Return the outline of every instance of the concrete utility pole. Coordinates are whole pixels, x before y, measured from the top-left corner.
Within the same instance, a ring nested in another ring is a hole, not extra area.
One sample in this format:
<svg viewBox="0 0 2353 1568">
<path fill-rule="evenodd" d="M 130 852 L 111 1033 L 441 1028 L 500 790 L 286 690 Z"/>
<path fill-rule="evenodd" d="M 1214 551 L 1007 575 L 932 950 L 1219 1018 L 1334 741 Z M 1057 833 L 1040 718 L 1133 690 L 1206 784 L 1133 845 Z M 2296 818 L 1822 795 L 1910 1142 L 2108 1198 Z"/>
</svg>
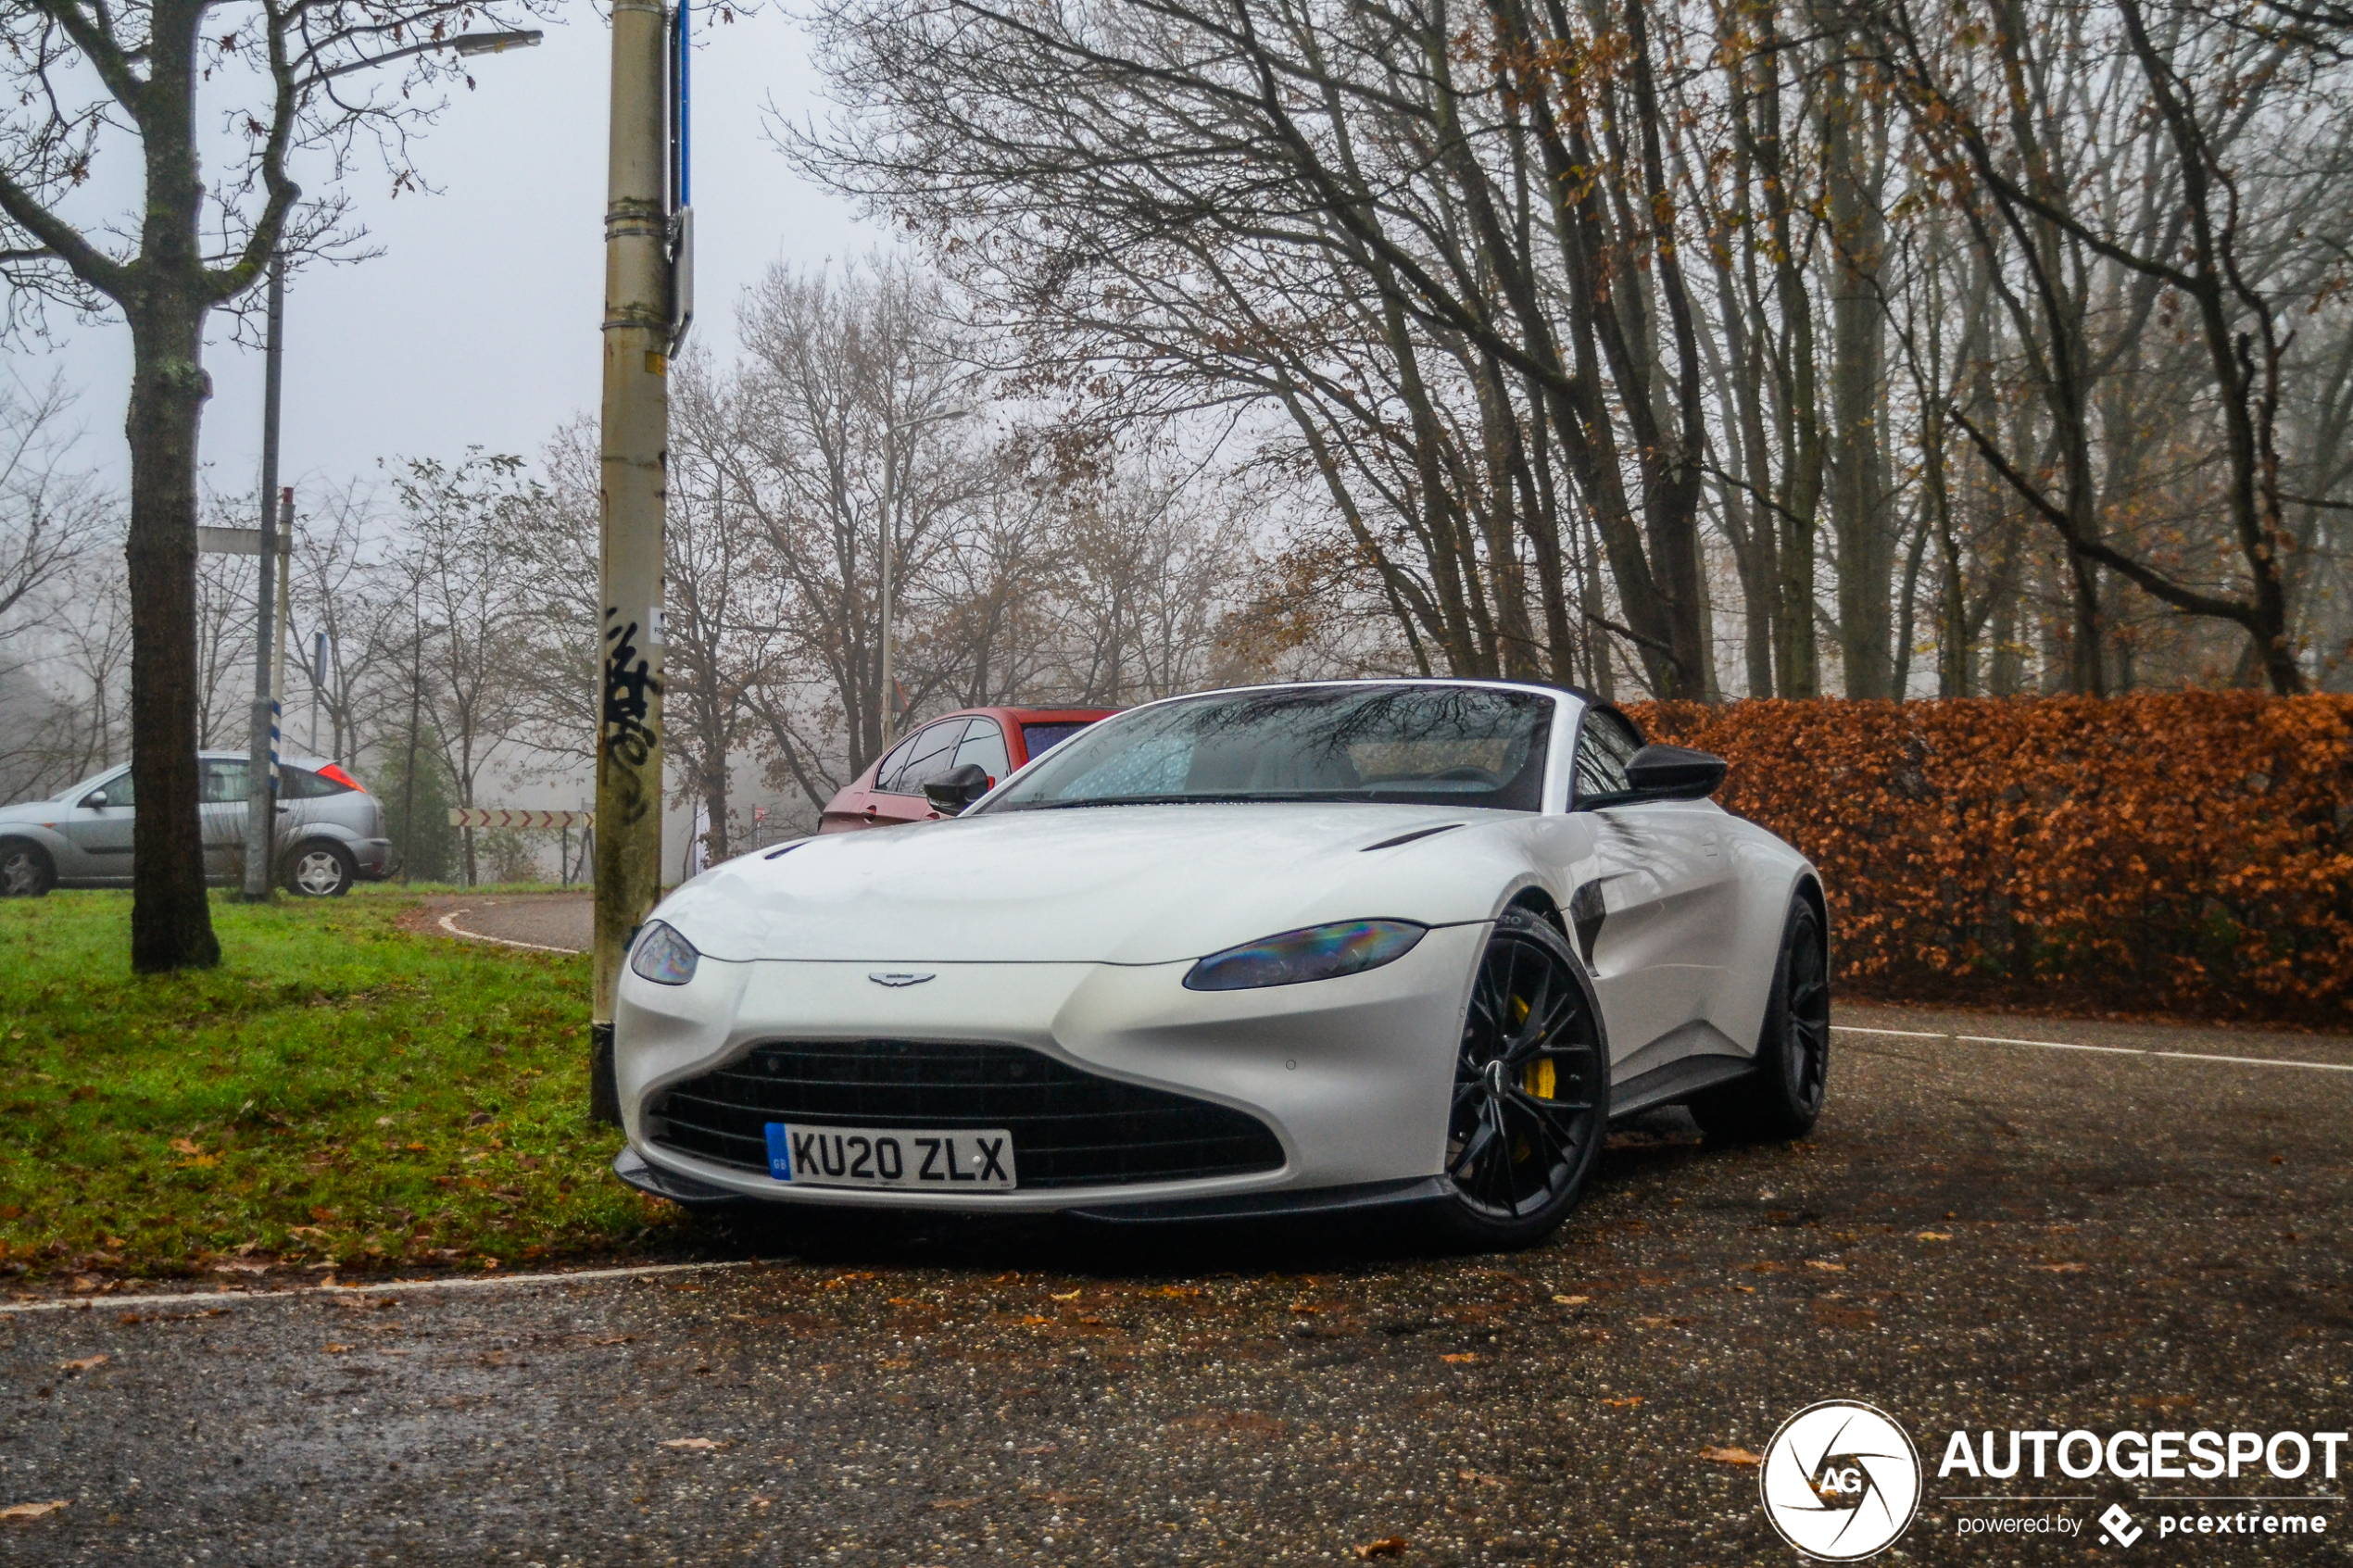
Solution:
<svg viewBox="0 0 2353 1568">
<path fill-rule="evenodd" d="M 686 289 L 673 276 L 673 241 L 683 241 L 684 168 L 674 154 L 683 96 L 684 15 L 675 23 L 659 0 L 616 0 L 613 6 L 600 468 L 601 530 L 602 689 L 597 773 L 590 1114 L 593 1120 L 620 1120 L 612 1061 L 613 999 L 629 942 L 660 897 L 663 756 L 661 739 L 668 361 L 682 324 Z"/>
<path fill-rule="evenodd" d="M 276 626 L 273 572 L 279 565 L 280 550 L 277 533 L 279 445 L 282 385 L 284 264 L 282 257 L 272 257 L 268 278 L 265 364 L 265 420 L 261 464 L 259 570 L 256 628 L 257 643 L 256 694 L 252 707 L 249 742 L 247 817 L 242 896 L 248 902 L 266 902 L 271 895 L 274 827 L 273 762 L 275 718 L 274 663 L 269 633 Z"/>
</svg>

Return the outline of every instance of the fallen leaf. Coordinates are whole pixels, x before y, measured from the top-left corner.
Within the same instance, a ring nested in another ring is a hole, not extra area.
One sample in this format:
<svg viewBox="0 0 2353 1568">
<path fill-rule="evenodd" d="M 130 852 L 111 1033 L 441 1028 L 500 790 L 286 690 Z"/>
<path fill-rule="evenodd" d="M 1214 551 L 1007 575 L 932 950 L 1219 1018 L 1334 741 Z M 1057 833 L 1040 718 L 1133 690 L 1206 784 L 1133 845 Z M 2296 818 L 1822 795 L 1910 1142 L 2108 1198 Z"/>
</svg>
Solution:
<svg viewBox="0 0 2353 1568">
<path fill-rule="evenodd" d="M 661 1441 L 660 1446 L 670 1449 L 700 1451 L 717 1449 L 721 1444 L 706 1437 L 685 1437 Z"/>
<path fill-rule="evenodd" d="M 1587 1304 L 1592 1299 L 1588 1295 L 1554 1295 L 1552 1300 L 1557 1304 L 1572 1306 Z"/>
<path fill-rule="evenodd" d="M 1741 1265 L 1743 1271 L 1759 1273 L 1768 1273 L 1785 1272 L 1785 1265 L 1776 1261 L 1758 1261 Z"/>
<path fill-rule="evenodd" d="M 59 1370 L 71 1374 L 85 1372 L 106 1363 L 109 1359 L 107 1355 L 101 1353 L 62 1363 Z"/>
<path fill-rule="evenodd" d="M 1948 1241 L 1953 1238 L 1950 1233 L 1924 1230 L 1918 1233 L 1916 1239 L 1926 1241 Z"/>
<path fill-rule="evenodd" d="M 1446 1363 L 1472 1363 L 1478 1361 L 1479 1358 L 1476 1352 L 1444 1353 L 1440 1359 Z"/>
<path fill-rule="evenodd" d="M 1377 1558 L 1399 1556 L 1406 1549 L 1408 1543 L 1403 1537 L 1390 1537 L 1356 1546 L 1353 1550 L 1359 1561 L 1369 1561 Z"/>
<path fill-rule="evenodd" d="M 1838 1262 L 1822 1260 L 1806 1260 L 1806 1267 L 1827 1272 L 1844 1272 L 1846 1265 Z"/>
<path fill-rule="evenodd" d="M 69 1507 L 69 1499 L 57 1499 L 52 1501 L 21 1503 L 0 1508 L 0 1520 L 15 1521 L 37 1519 Z"/>
<path fill-rule="evenodd" d="M 2084 1272 L 2086 1265 L 2076 1261 L 2068 1261 L 2035 1265 L 2032 1266 L 2039 1271 L 2058 1273 L 2071 1273 Z"/>
<path fill-rule="evenodd" d="M 1755 1466 L 1762 1463 L 1762 1456 L 1745 1449 L 1734 1447 L 1710 1447 L 1700 1449 L 1698 1455 L 1701 1460 L 1743 1466 Z"/>
<path fill-rule="evenodd" d="M 1202 1294 L 1198 1287 L 1173 1286 L 1166 1286 L 1151 1290 L 1148 1294 L 1178 1298 L 1197 1297 Z"/>
<path fill-rule="evenodd" d="M 1023 1325 L 1038 1325 L 1050 1323 L 1050 1319 L 1042 1315 L 1035 1314 L 1027 1314 L 1019 1320 Z"/>
<path fill-rule="evenodd" d="M 1466 1482 L 1498 1487 L 1505 1486 L 1506 1483 L 1503 1478 L 1467 1469 L 1462 1469 L 1457 1472 L 1458 1478 Z"/>
<path fill-rule="evenodd" d="M 1081 1294 L 1081 1290 L 1074 1290 L 1066 1293 L 1050 1293 L 1050 1299 L 1060 1301 L 1076 1299 Z"/>
<path fill-rule="evenodd" d="M 192 1156 L 203 1153 L 202 1148 L 191 1139 L 183 1136 L 172 1139 L 169 1147 L 178 1152 Z"/>
<path fill-rule="evenodd" d="M 610 1346 L 632 1342 L 635 1336 L 627 1335 L 619 1335 L 594 1338 L 588 1342 L 593 1346 Z"/>
<path fill-rule="evenodd" d="M 324 1352 L 330 1354 L 339 1354 L 347 1353 L 352 1348 L 349 1344 L 331 1342 L 324 1346 Z"/>
<path fill-rule="evenodd" d="M 1607 1406 L 1626 1408 L 1637 1407 L 1644 1402 L 1644 1397 L 1631 1397 L 1604 1399 L 1602 1402 Z"/>
</svg>

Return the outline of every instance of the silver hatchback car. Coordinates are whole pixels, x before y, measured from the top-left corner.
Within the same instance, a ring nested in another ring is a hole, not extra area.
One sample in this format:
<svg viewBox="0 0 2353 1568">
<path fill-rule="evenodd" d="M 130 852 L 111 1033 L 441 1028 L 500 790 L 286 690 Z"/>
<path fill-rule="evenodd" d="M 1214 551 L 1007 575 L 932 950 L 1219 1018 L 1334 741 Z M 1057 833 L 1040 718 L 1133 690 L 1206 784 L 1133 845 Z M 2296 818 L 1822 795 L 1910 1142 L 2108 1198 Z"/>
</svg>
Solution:
<svg viewBox="0 0 2353 1568">
<path fill-rule="evenodd" d="M 131 884 L 134 787 L 127 764 L 82 781 L 52 798 L 0 808 L 0 896 L 41 896 L 54 886 L 101 887 Z M 393 870 L 394 855 L 381 802 L 337 765 L 318 759 L 281 760 L 278 809 L 279 876 L 290 892 L 308 897 L 340 896 L 359 879 L 381 880 Z M 208 880 L 226 884 L 240 875 L 246 824 L 248 760 L 245 753 L 200 752 L 200 820 Z"/>
</svg>

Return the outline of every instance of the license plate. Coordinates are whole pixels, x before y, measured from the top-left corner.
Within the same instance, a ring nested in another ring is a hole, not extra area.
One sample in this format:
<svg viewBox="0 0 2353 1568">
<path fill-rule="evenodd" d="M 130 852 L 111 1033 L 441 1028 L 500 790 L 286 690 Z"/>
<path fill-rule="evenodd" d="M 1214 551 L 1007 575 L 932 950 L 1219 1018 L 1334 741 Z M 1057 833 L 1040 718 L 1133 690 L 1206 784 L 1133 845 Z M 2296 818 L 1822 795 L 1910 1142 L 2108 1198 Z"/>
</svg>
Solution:
<svg viewBox="0 0 2353 1568">
<path fill-rule="evenodd" d="M 803 1185 L 958 1191 L 1011 1190 L 1018 1185 L 1011 1134 L 1001 1129 L 911 1130 L 766 1123 L 765 1130 L 771 1173 L 775 1180 Z"/>
</svg>

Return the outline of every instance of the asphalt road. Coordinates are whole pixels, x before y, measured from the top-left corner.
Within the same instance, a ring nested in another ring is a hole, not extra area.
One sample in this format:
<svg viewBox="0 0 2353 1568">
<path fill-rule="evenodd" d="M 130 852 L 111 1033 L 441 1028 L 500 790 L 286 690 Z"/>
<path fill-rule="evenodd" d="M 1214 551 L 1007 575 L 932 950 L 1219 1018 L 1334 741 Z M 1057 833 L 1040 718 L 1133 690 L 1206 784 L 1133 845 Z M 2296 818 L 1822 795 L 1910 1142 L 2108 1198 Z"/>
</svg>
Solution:
<svg viewBox="0 0 2353 1568">
<path fill-rule="evenodd" d="M 593 904 L 585 891 L 560 891 L 543 894 L 443 897 L 425 900 L 422 926 L 448 935 L 547 950 L 585 952 L 592 945 Z"/>
<path fill-rule="evenodd" d="M 2344 1481 L 2155 1484 L 2161 1493 L 2323 1494 L 2324 1537 L 2141 1540 L 2119 1553 L 2087 1522 L 2112 1499 L 2149 1514 L 2133 1484 L 1939 1481 L 1934 1467 L 1951 1428 L 2342 1430 L 2353 1424 L 2352 1073 L 2130 1053 L 2160 1050 L 2353 1064 L 2353 1041 L 1845 1009 L 1841 1022 L 1912 1034 L 1841 1034 L 1830 1110 L 1811 1140 L 1794 1148 L 1711 1148 L 1674 1112 L 1620 1134 L 1586 1203 L 1551 1245 L 1510 1257 L 1421 1258 L 1393 1236 L 1290 1230 L 1114 1243 L 1040 1229 L 954 1228 L 807 1239 L 714 1236 L 713 1248 L 773 1261 L 635 1278 L 80 1310 L 0 1316 L 0 1505 L 67 1499 L 63 1510 L 0 1526 L 0 1563 L 1327 1563 L 1396 1538 L 1395 1563 L 1721 1564 L 1796 1561 L 1765 1524 L 1755 1468 L 1704 1458 L 1705 1449 L 1763 1449 L 1780 1421 L 1826 1397 L 1868 1399 L 1896 1417 L 1925 1452 L 1928 1502 L 1884 1562 L 2353 1562 Z M 2082 1536 L 1961 1539 L 1956 1520 L 1999 1510 L 1945 1499 L 1991 1491 L 2077 1494 L 2025 1512 L 2071 1515 Z M 1946 1032 L 2111 1046 L 2096 1052 L 1914 1036 Z"/>
</svg>

